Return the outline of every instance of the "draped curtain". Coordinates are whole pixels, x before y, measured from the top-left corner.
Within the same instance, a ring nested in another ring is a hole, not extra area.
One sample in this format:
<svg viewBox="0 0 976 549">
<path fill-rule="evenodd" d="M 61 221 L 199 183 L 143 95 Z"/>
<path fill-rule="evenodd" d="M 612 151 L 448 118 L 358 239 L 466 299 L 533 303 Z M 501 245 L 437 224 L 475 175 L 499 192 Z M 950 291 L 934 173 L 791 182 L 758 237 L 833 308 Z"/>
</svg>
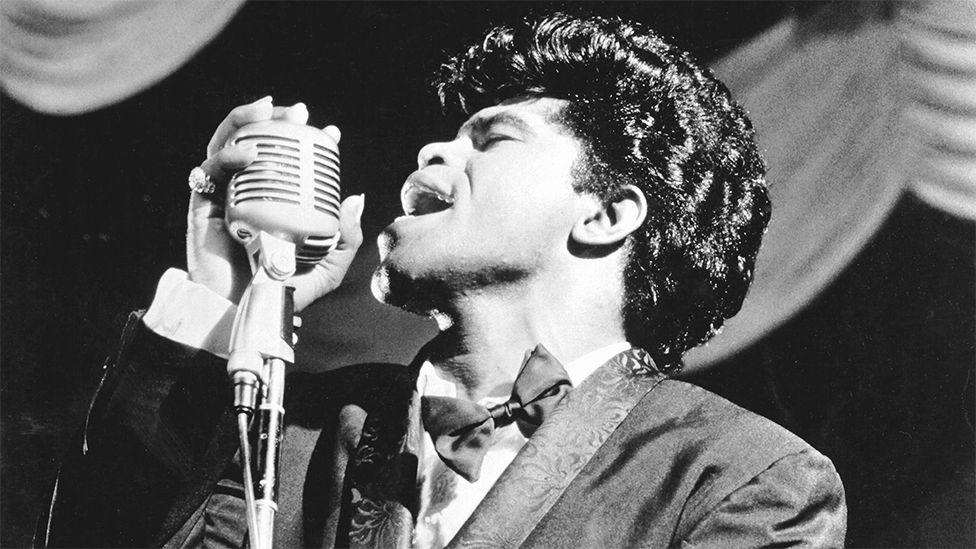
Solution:
<svg viewBox="0 0 976 549">
<path fill-rule="evenodd" d="M 908 183 L 919 196 L 934 206 L 970 219 L 976 219 L 976 0 L 955 0 L 909 5 L 901 11 L 896 27 L 904 65 L 904 90 L 907 100 L 905 117 L 906 131 L 921 147 L 915 169 L 909 175 Z"/>
<path fill-rule="evenodd" d="M 686 358 L 690 370 L 715 363 L 746 347 L 793 316 L 839 274 L 874 234 L 903 191 L 909 189 L 934 206 L 976 220 L 976 1 L 959 0 L 896 4 L 860 12 L 847 4 L 833 4 L 808 17 L 791 17 L 718 62 L 714 68 L 749 112 L 769 169 L 768 178 L 774 209 L 756 270 L 755 281 L 741 312 L 707 345 L 691 351 Z"/>
<path fill-rule="evenodd" d="M 24 104 L 40 112 L 65 115 L 84 113 L 119 102 L 162 80 L 180 67 L 222 30 L 245 0 L 3 0 L 0 4 L 0 71 L 4 91 Z"/>
</svg>

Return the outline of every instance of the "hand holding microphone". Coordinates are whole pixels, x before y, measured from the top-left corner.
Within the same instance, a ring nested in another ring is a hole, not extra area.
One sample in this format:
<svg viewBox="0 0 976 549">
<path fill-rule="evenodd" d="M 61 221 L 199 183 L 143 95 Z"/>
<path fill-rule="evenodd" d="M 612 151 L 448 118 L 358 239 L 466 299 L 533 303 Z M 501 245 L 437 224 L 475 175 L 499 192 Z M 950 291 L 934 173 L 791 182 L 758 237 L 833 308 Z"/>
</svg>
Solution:
<svg viewBox="0 0 976 549">
<path fill-rule="evenodd" d="M 339 202 L 339 130 L 333 125 L 320 130 L 307 126 L 308 112 L 302 103 L 286 108 L 273 106 L 270 97 L 233 109 L 218 127 L 209 143 L 207 161 L 190 173 L 191 196 L 188 217 L 187 252 L 189 277 L 239 305 L 231 335 L 227 368 L 234 387 L 234 408 L 237 412 L 249 543 L 254 549 L 271 549 L 277 508 L 279 464 L 284 423 L 285 365 L 294 362 L 293 313 L 339 286 L 362 240 L 360 221 L 363 208 L 362 194 Z M 256 453 L 252 455 L 249 433 L 255 425 L 258 433 Z"/>
<path fill-rule="evenodd" d="M 220 295 L 237 303 L 251 279 L 251 271 L 244 248 L 228 231 L 224 221 L 227 183 L 232 176 L 259 158 L 256 140 L 239 139 L 236 144 L 229 141 L 247 125 L 266 121 L 278 121 L 301 125 L 307 124 L 308 112 L 302 103 L 289 107 L 274 107 L 270 97 L 234 108 L 217 128 L 208 146 L 208 159 L 200 166 L 217 187 L 214 193 L 191 192 L 188 215 L 187 260 L 190 280 L 203 284 Z M 339 286 L 362 241 L 360 219 L 364 205 L 362 195 L 346 198 L 338 208 L 339 239 L 332 250 L 311 269 L 302 269 L 288 281 L 295 289 L 295 306 L 298 311 Z M 322 130 L 331 142 L 338 143 L 340 136 L 338 128 L 329 126 Z"/>
</svg>

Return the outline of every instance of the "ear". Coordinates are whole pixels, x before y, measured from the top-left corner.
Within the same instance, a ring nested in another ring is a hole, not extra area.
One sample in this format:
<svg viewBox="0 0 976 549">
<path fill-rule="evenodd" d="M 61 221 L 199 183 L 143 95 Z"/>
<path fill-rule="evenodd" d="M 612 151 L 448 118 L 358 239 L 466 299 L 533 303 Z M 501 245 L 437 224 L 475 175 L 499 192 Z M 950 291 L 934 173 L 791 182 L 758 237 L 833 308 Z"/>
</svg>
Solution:
<svg viewBox="0 0 976 549">
<path fill-rule="evenodd" d="M 641 226 L 647 216 L 647 204 L 645 195 L 640 189 L 633 185 L 626 185 L 620 191 L 616 199 L 606 205 L 594 199 L 594 208 L 578 219 L 571 231 L 572 240 L 584 245 L 599 246 L 615 244 L 623 241 L 629 235 Z"/>
</svg>

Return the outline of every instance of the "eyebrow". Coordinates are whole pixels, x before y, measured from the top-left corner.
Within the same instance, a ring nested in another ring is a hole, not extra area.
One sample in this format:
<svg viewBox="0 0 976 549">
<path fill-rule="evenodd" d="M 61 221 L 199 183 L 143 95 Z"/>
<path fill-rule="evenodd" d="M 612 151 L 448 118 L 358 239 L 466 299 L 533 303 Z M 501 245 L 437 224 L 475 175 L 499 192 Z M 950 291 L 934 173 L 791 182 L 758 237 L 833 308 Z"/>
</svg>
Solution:
<svg viewBox="0 0 976 549">
<path fill-rule="evenodd" d="M 527 134 L 535 134 L 536 132 L 526 120 L 519 116 L 512 113 L 505 112 L 501 112 L 485 117 L 480 117 L 469 121 L 462 125 L 458 132 L 461 133 L 467 130 L 479 133 L 485 133 L 492 127 L 499 124 L 512 126 L 517 130 Z"/>
</svg>

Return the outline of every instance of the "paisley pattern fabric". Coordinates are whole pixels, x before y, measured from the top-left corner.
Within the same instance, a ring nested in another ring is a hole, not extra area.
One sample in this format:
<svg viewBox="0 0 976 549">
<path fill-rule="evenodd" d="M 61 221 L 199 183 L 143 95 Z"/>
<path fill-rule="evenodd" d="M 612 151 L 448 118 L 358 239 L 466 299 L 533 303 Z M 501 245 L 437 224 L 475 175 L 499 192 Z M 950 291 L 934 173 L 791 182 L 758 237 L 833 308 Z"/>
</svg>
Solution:
<svg viewBox="0 0 976 549">
<path fill-rule="evenodd" d="M 645 394 L 665 378 L 644 350 L 630 349 L 615 356 L 565 397 L 522 449 L 449 546 L 466 547 L 511 547 L 521 543 L 592 456 Z M 358 448 L 350 464 L 347 500 L 350 504 L 349 544 L 353 547 L 409 547 L 417 509 L 416 470 L 422 433 L 419 418 L 419 396 L 414 392 L 412 398 L 393 403 L 366 419 Z M 499 531 L 498 524 L 506 524 L 504 531 Z"/>
<path fill-rule="evenodd" d="M 417 486 L 417 472 L 422 434 L 419 416 L 420 402 L 418 393 L 411 388 L 410 392 L 392 390 L 387 405 L 367 416 L 364 423 L 359 445 L 350 465 L 348 502 L 351 508 L 349 528 L 349 546 L 387 548 L 410 547 L 414 521 L 419 505 Z M 414 388 L 418 369 L 411 367 L 411 373 L 404 384 Z"/>
<path fill-rule="evenodd" d="M 411 535 L 413 527 L 413 516 L 401 503 L 391 500 L 380 500 L 362 497 L 357 490 L 353 488 L 353 504 L 357 509 L 352 521 L 350 536 L 351 547 L 369 547 L 406 548 L 410 547 Z"/>
</svg>

